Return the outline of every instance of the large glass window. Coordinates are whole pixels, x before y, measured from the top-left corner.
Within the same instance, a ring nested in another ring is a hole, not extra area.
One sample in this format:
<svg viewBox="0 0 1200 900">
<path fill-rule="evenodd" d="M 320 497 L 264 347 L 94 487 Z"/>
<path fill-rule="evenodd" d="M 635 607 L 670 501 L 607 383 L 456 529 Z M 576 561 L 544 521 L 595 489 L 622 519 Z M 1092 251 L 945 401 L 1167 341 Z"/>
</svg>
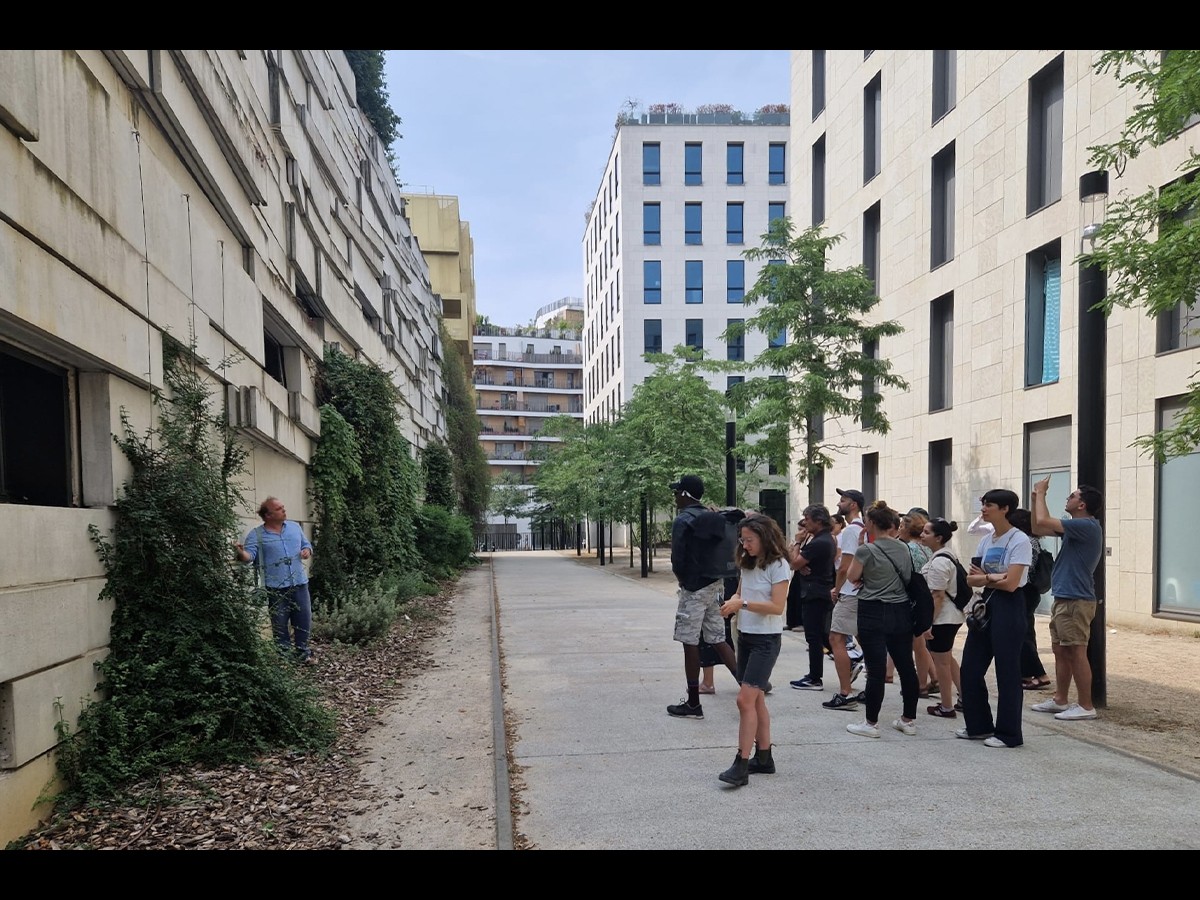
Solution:
<svg viewBox="0 0 1200 900">
<path fill-rule="evenodd" d="M 933 301 L 930 306 L 929 377 L 929 408 L 931 412 L 950 408 L 952 404 L 954 305 L 953 292 Z"/>
<path fill-rule="evenodd" d="M 826 50 L 812 50 L 812 116 L 814 120 L 825 107 L 826 55 Z"/>
<path fill-rule="evenodd" d="M 934 516 L 950 518 L 951 514 L 953 466 L 952 439 L 929 442 L 929 468 L 928 472 L 929 486 L 929 512 Z"/>
<path fill-rule="evenodd" d="M 659 203 L 643 203 L 643 243 L 647 245 L 661 245 L 661 207 Z"/>
<path fill-rule="evenodd" d="M 702 143 L 686 143 L 684 150 L 684 185 L 702 185 Z"/>
<path fill-rule="evenodd" d="M 1027 193 L 1027 213 L 1032 213 L 1060 199 L 1062 190 L 1063 146 L 1063 113 L 1064 91 L 1063 56 L 1059 57 L 1029 81 Z"/>
<path fill-rule="evenodd" d="M 731 142 L 727 146 L 727 184 L 734 185 L 744 185 L 744 144 Z"/>
<path fill-rule="evenodd" d="M 812 181 L 812 224 L 817 225 L 823 222 L 825 218 L 826 147 L 826 138 L 824 134 L 812 145 L 812 169 L 811 173 Z"/>
<path fill-rule="evenodd" d="M 777 219 L 785 218 L 786 213 L 786 202 L 770 202 L 768 205 L 768 226 Z"/>
<path fill-rule="evenodd" d="M 864 184 L 878 175 L 881 169 L 882 108 L 881 75 L 877 75 L 864 89 L 864 165 L 863 180 Z"/>
<path fill-rule="evenodd" d="M 879 279 L 881 259 L 881 203 L 876 203 L 863 214 L 863 265 L 865 272 L 870 279 L 877 296 L 879 292 Z"/>
<path fill-rule="evenodd" d="M 1200 555 L 1195 552 L 1192 514 L 1200 500 L 1200 453 L 1195 449 L 1187 455 L 1173 457 L 1158 467 L 1158 488 L 1155 509 L 1156 555 L 1156 612 L 1200 614 Z M 1159 430 L 1171 427 L 1186 407 L 1186 398 L 1180 397 L 1160 402 L 1157 426 Z"/>
<path fill-rule="evenodd" d="M 727 303 L 742 303 L 745 295 L 745 260 L 727 260 Z"/>
<path fill-rule="evenodd" d="M 72 457 L 70 401 L 72 376 L 69 371 L 39 358 L 0 344 L 0 502 L 46 506 L 71 506 L 73 499 Z"/>
<path fill-rule="evenodd" d="M 1067 417 L 1026 424 L 1026 480 L 1023 493 L 1018 491 L 1019 496 L 1031 497 L 1033 484 L 1049 476 L 1050 480 L 1047 495 L 1048 509 L 1052 515 L 1065 516 L 1062 505 L 1075 486 L 1072 482 L 1071 469 L 1071 427 L 1069 418 Z M 1057 556 L 1062 540 L 1056 535 L 1039 537 L 1042 548 Z M 1049 612 L 1052 600 L 1051 594 L 1046 592 L 1038 611 Z M 972 516 L 978 511 L 978 497 L 973 497 Z"/>
<path fill-rule="evenodd" d="M 933 50 L 933 98 L 932 121 L 937 122 L 956 106 L 956 50 Z"/>
<path fill-rule="evenodd" d="M 954 208 L 955 186 L 955 146 L 953 141 L 932 159 L 931 219 L 931 270 L 954 258 Z"/>
<path fill-rule="evenodd" d="M 704 326 L 703 319 L 685 319 L 685 344 L 690 348 L 697 350 L 703 350 L 704 338 Z"/>
<path fill-rule="evenodd" d="M 662 321 L 659 319 L 646 319 L 644 322 L 644 353 L 662 353 Z"/>
<path fill-rule="evenodd" d="M 727 359 L 730 361 L 744 361 L 745 357 L 745 333 L 740 331 L 736 334 L 730 334 L 727 341 Z M 744 319 L 738 318 L 736 319 L 727 319 L 727 328 L 735 326 L 740 326 L 744 324 Z"/>
<path fill-rule="evenodd" d="M 772 185 L 781 185 L 786 183 L 786 143 L 770 143 L 769 150 L 768 183 Z"/>
<path fill-rule="evenodd" d="M 1027 386 L 1058 382 L 1060 369 L 1061 258 L 1059 241 L 1054 242 L 1027 255 L 1026 298 L 1025 381 Z"/>
<path fill-rule="evenodd" d="M 703 303 L 703 262 L 698 260 L 690 260 L 685 262 L 685 304 L 698 304 Z"/>
<path fill-rule="evenodd" d="M 661 283 L 662 265 L 660 260 L 645 260 L 643 264 L 644 304 L 662 304 L 662 287 Z"/>
<path fill-rule="evenodd" d="M 727 244 L 744 244 L 744 205 L 740 202 L 727 203 Z"/>
<path fill-rule="evenodd" d="M 654 143 L 643 143 L 642 147 L 643 185 L 661 185 L 661 152 L 660 143 Z"/>
<path fill-rule="evenodd" d="M 770 337 L 768 344 L 770 348 L 778 348 L 786 346 L 787 338 L 787 334 L 786 327 L 783 327 Z"/>
<path fill-rule="evenodd" d="M 685 244 L 692 245 L 702 245 L 702 233 L 703 221 L 702 204 L 698 202 L 684 204 L 684 218 Z"/>
</svg>

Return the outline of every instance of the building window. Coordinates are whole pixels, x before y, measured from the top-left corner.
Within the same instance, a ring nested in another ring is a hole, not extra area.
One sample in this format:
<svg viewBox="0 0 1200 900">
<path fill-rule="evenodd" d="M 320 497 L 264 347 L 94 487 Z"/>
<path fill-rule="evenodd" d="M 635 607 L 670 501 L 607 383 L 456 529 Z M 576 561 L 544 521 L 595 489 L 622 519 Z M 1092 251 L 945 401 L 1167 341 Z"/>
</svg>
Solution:
<svg viewBox="0 0 1200 900">
<path fill-rule="evenodd" d="M 787 340 L 787 334 L 786 327 L 782 327 L 770 337 L 768 344 L 769 348 L 780 348 L 786 346 Z"/>
<path fill-rule="evenodd" d="M 644 304 L 660 304 L 662 299 L 661 280 L 662 265 L 660 260 L 644 260 L 643 265 L 644 297 Z"/>
<path fill-rule="evenodd" d="M 1172 308 L 1161 312 L 1157 319 L 1157 353 L 1200 346 L 1200 293 L 1190 302 L 1181 301 Z M 1173 237 L 1175 229 L 1192 219 L 1198 213 L 1192 204 L 1163 217 L 1159 229 L 1159 240 Z M 1192 172 L 1180 180 L 1186 184 L 1194 180 L 1196 173 Z M 1182 186 L 1179 181 L 1167 187 Z"/>
<path fill-rule="evenodd" d="M 1195 551 L 1192 539 L 1191 513 L 1200 499 L 1200 451 L 1194 450 L 1189 454 L 1173 457 L 1157 466 L 1157 494 L 1155 506 L 1155 521 L 1157 557 L 1156 572 L 1156 611 L 1168 613 L 1200 614 L 1200 556 Z M 1179 397 L 1160 401 L 1156 426 L 1158 430 L 1170 429 L 1187 408 L 1187 397 Z"/>
<path fill-rule="evenodd" d="M 702 143 L 686 143 L 684 149 L 684 185 L 702 185 Z"/>
<path fill-rule="evenodd" d="M 931 220 L 931 270 L 954 258 L 954 194 L 955 172 L 955 149 L 953 141 L 932 159 Z"/>
<path fill-rule="evenodd" d="M 643 185 L 661 185 L 661 166 L 660 162 L 661 150 L 659 143 L 642 143 Z"/>
<path fill-rule="evenodd" d="M 871 407 L 867 407 L 868 400 L 876 395 L 876 386 L 874 378 L 868 375 L 863 378 L 861 394 L 864 406 L 862 418 L 862 425 L 864 429 L 871 429 L 875 427 L 876 418 Z M 879 347 L 878 341 L 866 341 L 863 346 L 863 356 L 868 359 L 878 359 Z"/>
<path fill-rule="evenodd" d="M 878 479 L 879 465 L 879 453 L 863 454 L 861 468 L 862 473 L 861 484 L 861 490 L 869 507 L 879 495 Z"/>
<path fill-rule="evenodd" d="M 684 217 L 685 245 L 702 245 L 702 204 L 698 202 L 684 204 Z"/>
<path fill-rule="evenodd" d="M 882 107 L 881 74 L 875 77 L 864 89 L 864 157 L 863 183 L 865 184 L 879 174 L 881 167 Z"/>
<path fill-rule="evenodd" d="M 735 334 L 729 334 L 727 341 L 727 359 L 730 361 L 744 361 L 745 357 L 745 336 L 744 331 L 739 331 Z M 744 319 L 739 318 L 737 319 L 727 319 L 727 329 L 736 326 L 742 326 L 744 323 Z"/>
<path fill-rule="evenodd" d="M 443 318 L 450 319 L 462 319 L 462 302 L 461 298 L 453 298 L 443 297 L 442 303 L 443 313 Z"/>
<path fill-rule="evenodd" d="M 956 107 L 956 50 L 933 50 L 933 67 L 932 90 L 933 98 L 932 119 L 935 123 Z"/>
<path fill-rule="evenodd" d="M 769 143 L 768 183 L 772 185 L 781 185 L 786 183 L 786 143 Z"/>
<path fill-rule="evenodd" d="M 786 202 L 770 202 L 768 205 L 768 228 L 775 220 L 784 218 L 786 214 Z"/>
<path fill-rule="evenodd" d="M 727 146 L 727 185 L 744 185 L 744 144 L 729 142 Z"/>
<path fill-rule="evenodd" d="M 1061 55 L 1031 79 L 1029 85 L 1027 204 L 1027 213 L 1030 214 L 1060 199 L 1062 190 L 1063 114 L 1064 84 L 1063 59 Z"/>
<path fill-rule="evenodd" d="M 643 203 L 643 243 L 647 245 L 661 245 L 661 207 L 659 203 Z"/>
<path fill-rule="evenodd" d="M 685 319 L 685 344 L 690 348 L 697 350 L 703 350 L 704 336 L 703 319 Z"/>
<path fill-rule="evenodd" d="M 698 304 L 703 303 L 703 262 L 696 260 L 685 261 L 685 304 Z"/>
<path fill-rule="evenodd" d="M 745 295 L 745 260 L 727 260 L 727 303 L 742 303 Z"/>
<path fill-rule="evenodd" d="M 812 50 L 812 118 L 815 119 L 825 107 L 826 54 L 826 50 Z"/>
<path fill-rule="evenodd" d="M 736 386 L 744 383 L 744 376 L 727 376 L 727 383 L 726 394 L 727 398 L 731 396 L 731 393 Z"/>
<path fill-rule="evenodd" d="M 72 397 L 74 380 L 70 371 L 0 343 L 0 502 L 44 506 L 70 506 L 73 502 Z"/>
<path fill-rule="evenodd" d="M 1018 496 L 1030 496 L 1035 483 L 1047 477 L 1050 479 L 1047 498 L 1065 498 L 1078 484 L 1072 478 L 1071 466 L 1072 456 L 1071 450 L 1072 438 L 1070 417 L 1063 417 L 1025 424 L 1025 444 L 1026 476 L 1023 491 L 1017 490 Z M 1061 536 L 1051 535 L 1039 538 L 1042 547 L 1056 557 L 1061 545 Z M 1051 595 L 1047 592 L 1039 609 L 1043 612 L 1049 612 Z"/>
<path fill-rule="evenodd" d="M 742 202 L 727 203 L 727 244 L 744 244 L 744 207 Z"/>
<path fill-rule="evenodd" d="M 1060 346 L 1060 323 L 1061 255 L 1059 242 L 1056 241 L 1027 255 L 1025 365 L 1027 386 L 1057 382 L 1059 378 Z"/>
<path fill-rule="evenodd" d="M 824 134 L 812 145 L 812 225 L 817 225 L 825 220 L 826 146 L 826 138 Z"/>
<path fill-rule="evenodd" d="M 929 445 L 928 498 L 930 515 L 941 517 L 949 517 L 952 498 L 953 470 L 952 443 L 950 439 L 931 441 Z"/>
<path fill-rule="evenodd" d="M 646 319 L 644 322 L 644 354 L 662 353 L 662 321 L 659 319 Z"/>
<path fill-rule="evenodd" d="M 863 213 L 863 265 L 866 275 L 871 281 L 876 294 L 879 295 L 879 279 L 881 259 L 881 203 L 876 203 Z"/>
<path fill-rule="evenodd" d="M 952 408 L 954 304 L 953 293 L 949 293 L 933 301 L 930 306 L 929 379 L 929 408 L 930 412 Z"/>
</svg>

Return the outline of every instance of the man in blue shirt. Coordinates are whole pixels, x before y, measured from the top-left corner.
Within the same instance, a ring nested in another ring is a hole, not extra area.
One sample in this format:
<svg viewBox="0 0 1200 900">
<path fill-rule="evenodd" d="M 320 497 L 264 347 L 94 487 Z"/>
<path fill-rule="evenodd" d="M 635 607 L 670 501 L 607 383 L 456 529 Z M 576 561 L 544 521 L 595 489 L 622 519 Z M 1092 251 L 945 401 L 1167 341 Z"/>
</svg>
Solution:
<svg viewBox="0 0 1200 900">
<path fill-rule="evenodd" d="M 1092 673 L 1087 656 L 1087 648 L 1098 601 L 1094 585 L 1094 573 L 1103 551 L 1103 532 L 1097 517 L 1102 508 L 1102 494 L 1094 488 L 1082 484 L 1068 496 L 1065 507 L 1068 517 L 1060 519 L 1049 514 L 1046 502 L 1046 494 L 1050 480 L 1048 476 L 1033 486 L 1032 509 L 1032 527 L 1035 536 L 1060 535 L 1063 541 L 1052 570 L 1051 591 L 1054 598 L 1050 627 L 1051 640 L 1056 664 L 1056 689 L 1053 698 L 1031 706 L 1034 711 L 1054 713 L 1056 719 L 1071 721 L 1097 718 L 1091 697 Z M 1072 679 L 1076 685 L 1077 702 L 1067 703 Z"/>
<path fill-rule="evenodd" d="M 311 626 L 311 602 L 307 575 L 302 562 L 312 556 L 312 545 L 296 522 L 287 520 L 285 505 L 275 497 L 268 497 L 257 510 L 264 523 L 248 531 L 243 543 L 234 544 L 237 557 L 242 563 L 256 563 L 263 575 L 263 583 L 267 592 L 274 639 L 284 653 L 291 653 L 293 640 L 289 633 L 289 624 L 294 633 L 295 654 L 305 663 L 312 659 L 308 643 Z"/>
</svg>

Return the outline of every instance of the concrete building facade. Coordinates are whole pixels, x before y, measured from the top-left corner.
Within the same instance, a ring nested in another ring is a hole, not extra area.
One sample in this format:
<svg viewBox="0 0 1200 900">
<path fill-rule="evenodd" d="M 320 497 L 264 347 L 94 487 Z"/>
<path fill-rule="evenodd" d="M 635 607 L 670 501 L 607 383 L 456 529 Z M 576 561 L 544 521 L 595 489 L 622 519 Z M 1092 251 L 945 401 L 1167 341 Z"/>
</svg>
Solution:
<svg viewBox="0 0 1200 900">
<path fill-rule="evenodd" d="M 342 51 L 44 51 L 0 51 L 0 349 L 0 524 L 7 546 L 0 563 L 0 842 L 24 833 L 36 821 L 35 799 L 53 782 L 57 719 L 73 725 L 82 703 L 94 697 L 95 663 L 105 657 L 111 606 L 97 600 L 104 578 L 87 526 L 111 530 L 113 502 L 130 470 L 110 436 L 121 431 L 122 414 L 141 432 L 155 420 L 151 391 L 163 387 L 163 341 L 168 334 L 197 348 L 215 393 L 250 453 L 244 494 L 253 503 L 277 494 L 301 522 L 307 518 L 307 466 L 321 431 L 312 371 L 329 343 L 396 374 L 403 433 L 415 448 L 445 437 L 437 303 L 424 259 L 401 212 L 403 203 L 378 137 L 356 105 L 355 79 Z"/>
<path fill-rule="evenodd" d="M 728 343 L 720 337 L 732 322 L 749 319 L 755 311 L 746 308 L 742 297 L 753 286 L 764 263 L 744 259 L 743 250 L 758 245 L 772 218 L 789 214 L 789 173 L 793 170 L 787 106 L 765 107 L 752 117 L 730 110 L 712 112 L 650 111 L 621 116 L 583 237 L 584 275 L 584 413 L 587 422 L 611 420 L 655 367 L 644 358 L 650 352 L 671 352 L 678 344 L 701 348 L 710 359 L 750 361 L 767 347 L 768 336 L 751 331 L 738 343 Z M 778 506 L 787 479 L 766 477 L 770 496 L 759 505 Z M 722 392 L 743 375 L 709 375 L 710 386 Z"/>
<path fill-rule="evenodd" d="M 909 382 L 909 390 L 889 393 L 884 404 L 892 429 L 886 436 L 865 433 L 847 421 L 827 423 L 827 432 L 845 449 L 825 476 L 827 488 L 855 486 L 902 509 L 916 504 L 964 524 L 973 517 L 983 490 L 1009 487 L 1028 504 L 1033 482 L 1050 475 L 1049 502 L 1054 513 L 1078 483 L 1093 484 L 1105 493 L 1106 551 L 1098 577 L 1110 621 L 1193 630 L 1200 615 L 1200 564 L 1186 546 L 1188 501 L 1200 498 L 1200 453 L 1158 465 L 1131 444 L 1169 422 L 1200 363 L 1199 342 L 1189 326 L 1196 298 L 1183 298 L 1175 313 L 1154 319 L 1139 310 L 1089 311 L 1105 292 L 1104 275 L 1077 262 L 1109 203 L 1183 177 L 1178 169 L 1197 136 L 1191 121 L 1176 139 L 1129 162 L 1125 171 L 1107 173 L 1108 201 L 1092 190 L 1106 180 L 1089 161 L 1089 147 L 1115 139 L 1138 99 L 1094 67 L 1099 50 L 910 51 L 797 50 L 792 55 L 791 206 L 798 225 L 818 224 L 846 239 L 830 254 L 835 267 L 863 264 L 877 280 L 880 318 L 900 320 L 906 331 L 875 349 Z M 961 531 L 959 551 L 965 557 L 974 542 Z"/>
<path fill-rule="evenodd" d="M 428 264 L 431 285 L 440 299 L 442 316 L 449 336 L 456 345 L 465 360 L 470 357 L 473 331 L 477 312 L 474 273 L 473 245 L 469 223 L 460 218 L 459 199 L 455 196 L 406 192 L 403 196 L 405 214 L 419 243 L 421 252 Z"/>
</svg>

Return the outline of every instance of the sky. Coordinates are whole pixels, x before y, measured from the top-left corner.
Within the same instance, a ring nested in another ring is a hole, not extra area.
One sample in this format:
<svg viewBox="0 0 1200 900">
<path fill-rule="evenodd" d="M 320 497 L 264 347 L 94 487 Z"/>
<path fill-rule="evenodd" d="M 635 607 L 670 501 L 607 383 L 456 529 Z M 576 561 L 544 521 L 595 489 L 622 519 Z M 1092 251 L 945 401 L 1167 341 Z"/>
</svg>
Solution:
<svg viewBox="0 0 1200 900">
<path fill-rule="evenodd" d="M 689 111 L 704 103 L 726 103 L 750 115 L 766 103 L 789 103 L 790 50 L 393 50 L 387 52 L 385 77 L 391 105 L 402 120 L 393 150 L 403 190 L 453 195 L 460 200 L 460 216 L 469 223 L 474 246 L 477 311 L 499 325 L 527 324 L 542 305 L 565 296 L 583 297 L 582 242 L 587 210 L 597 192 L 613 140 L 615 119 L 629 99 L 644 107 L 654 103 L 677 103 Z"/>
</svg>

